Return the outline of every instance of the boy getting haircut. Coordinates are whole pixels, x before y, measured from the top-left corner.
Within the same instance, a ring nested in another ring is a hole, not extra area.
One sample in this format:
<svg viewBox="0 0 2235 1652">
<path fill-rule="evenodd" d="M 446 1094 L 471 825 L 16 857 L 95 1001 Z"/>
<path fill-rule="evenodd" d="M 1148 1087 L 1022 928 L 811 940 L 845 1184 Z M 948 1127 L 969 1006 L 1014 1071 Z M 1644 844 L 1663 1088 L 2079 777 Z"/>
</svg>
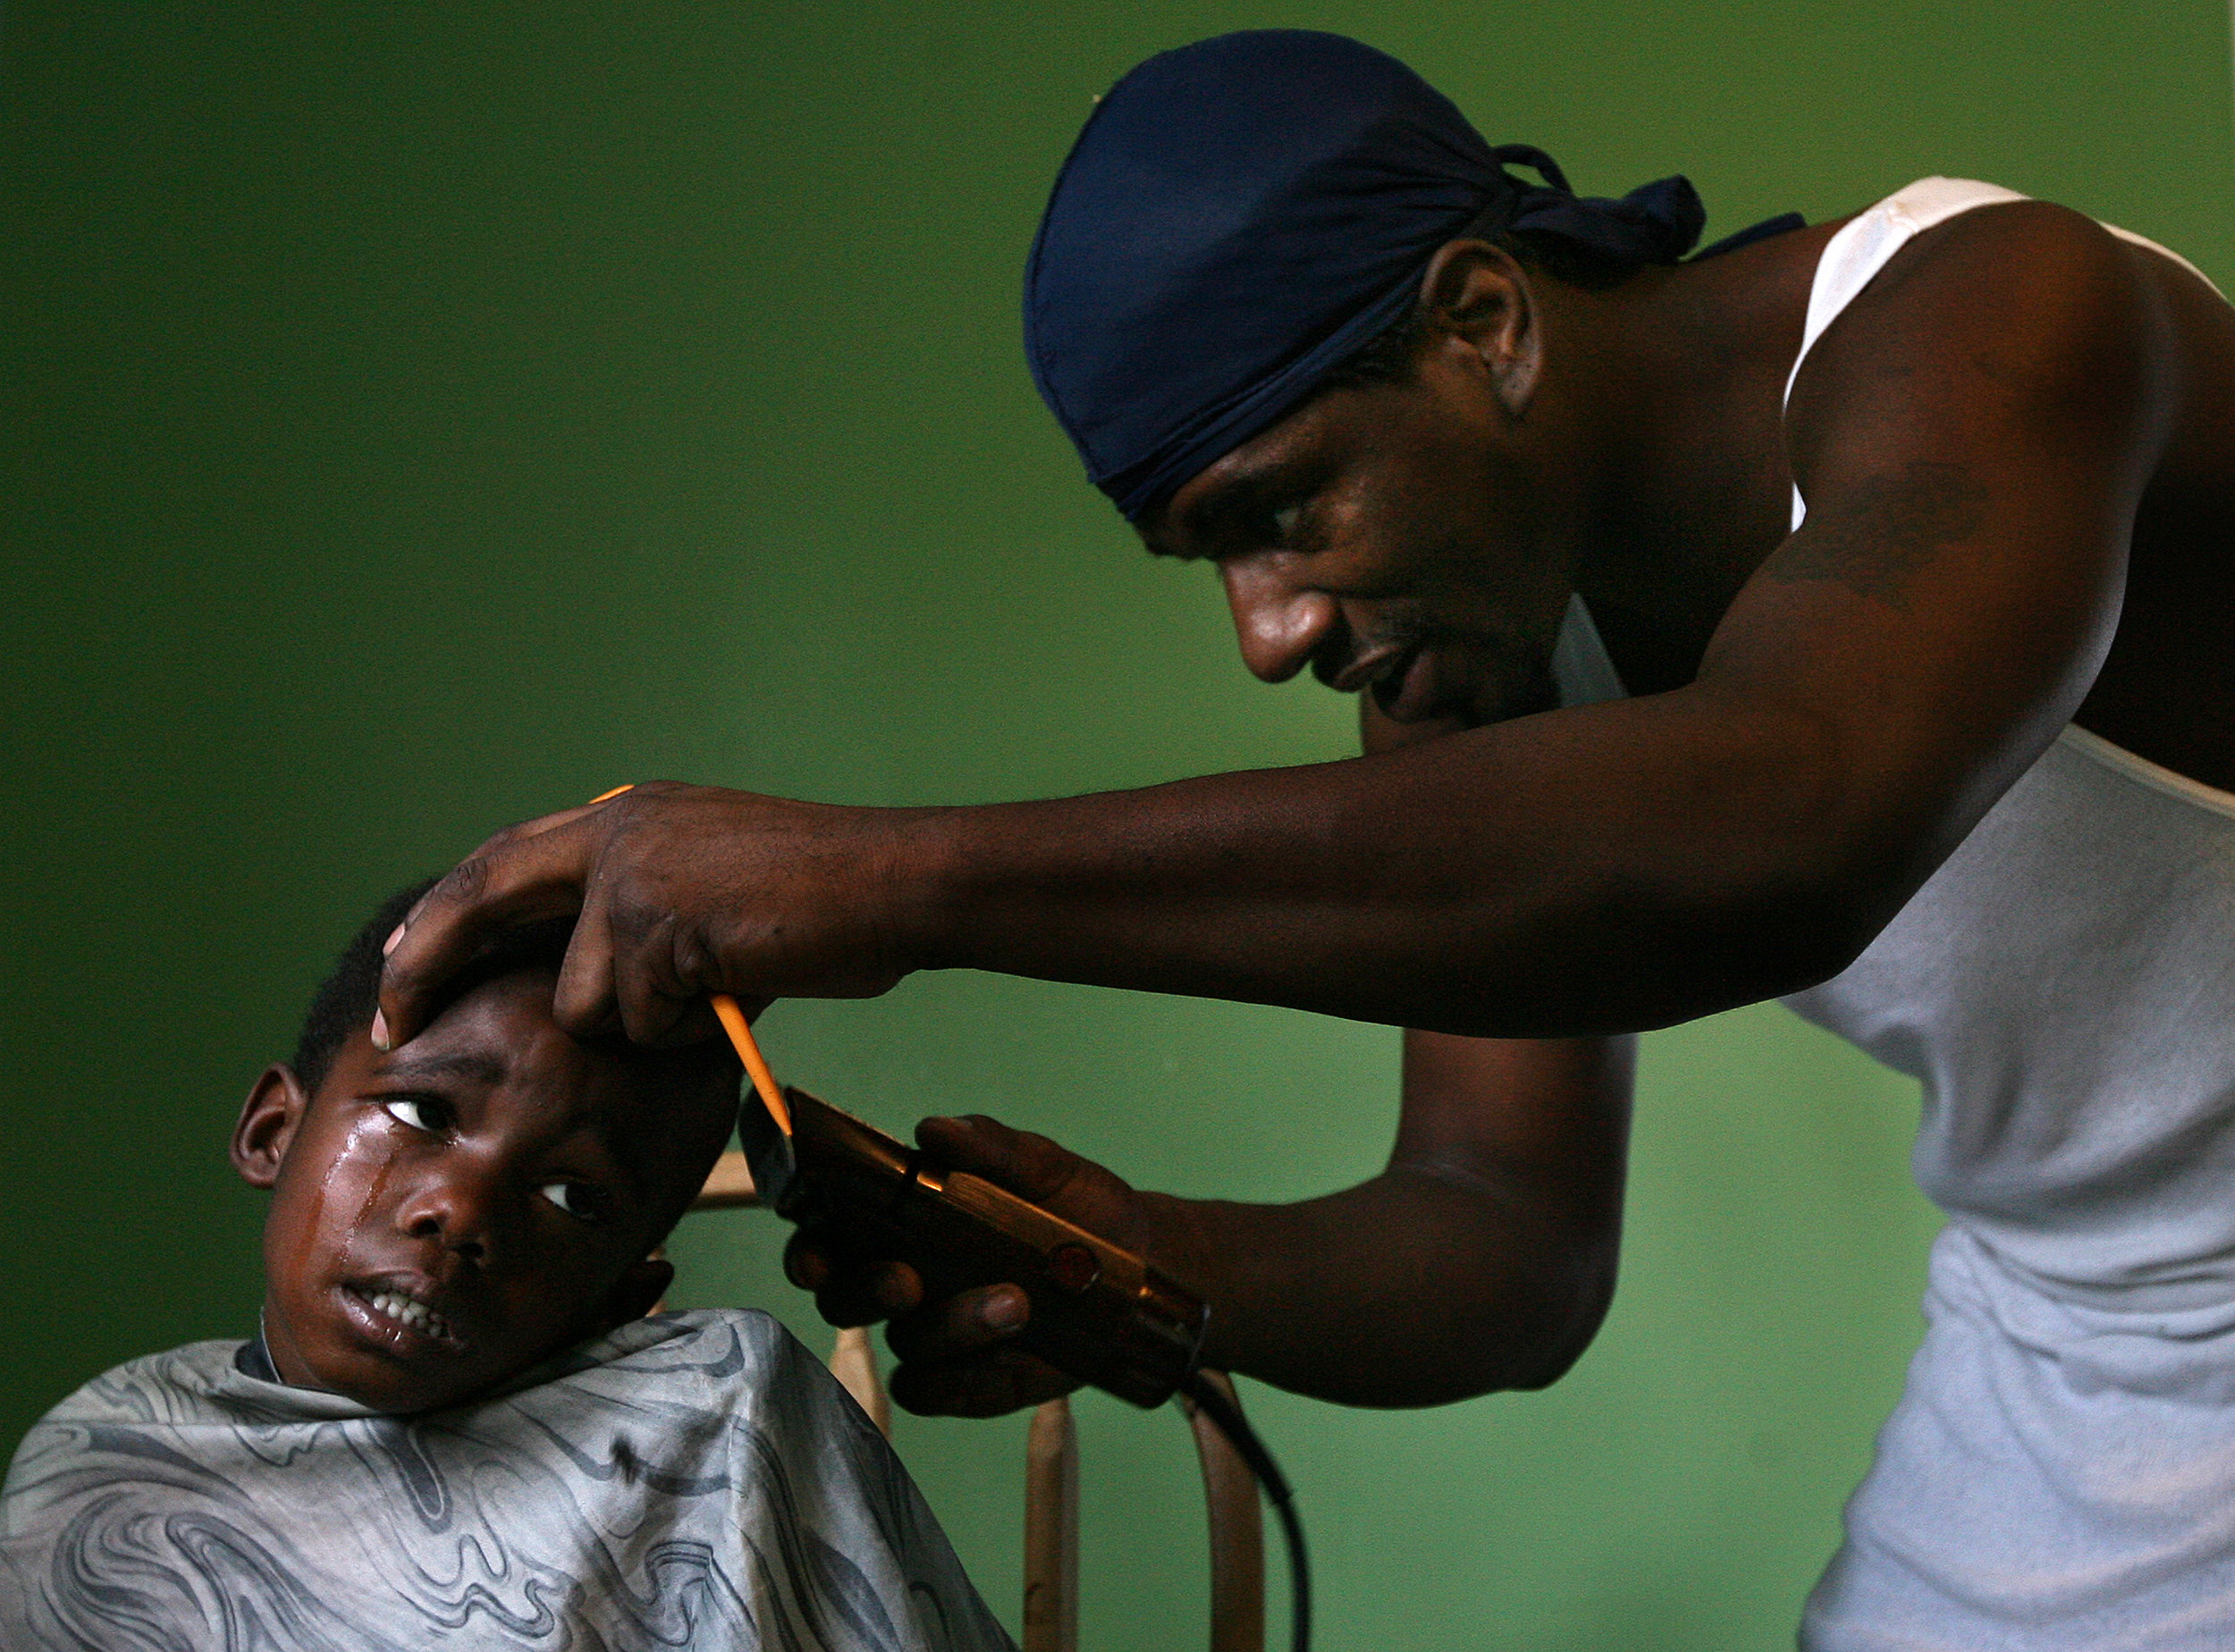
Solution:
<svg viewBox="0 0 2235 1652">
<path fill-rule="evenodd" d="M 205 1342 L 131 1361 L 87 1384 L 26 1435 L 0 1495 L 0 1643 L 11 1648 L 313 1648 L 377 1652 L 428 1646 L 785 1648 L 905 1652 L 1009 1648 L 896 1457 L 824 1367 L 764 1312 L 718 1310 L 645 1317 L 673 1276 L 654 1252 L 726 1143 L 739 1099 L 737 1061 L 718 1043 L 666 1051 L 567 1034 L 549 1013 L 567 925 L 524 931 L 468 971 L 425 1032 L 385 1056 L 368 1038 L 384 940 L 425 885 L 392 897 L 354 937 L 312 1002 L 292 1063 L 266 1068 L 241 1109 L 231 1151 L 243 1179 L 273 1193 L 264 1236 L 266 1291 L 258 1336 L 246 1342 Z"/>
</svg>

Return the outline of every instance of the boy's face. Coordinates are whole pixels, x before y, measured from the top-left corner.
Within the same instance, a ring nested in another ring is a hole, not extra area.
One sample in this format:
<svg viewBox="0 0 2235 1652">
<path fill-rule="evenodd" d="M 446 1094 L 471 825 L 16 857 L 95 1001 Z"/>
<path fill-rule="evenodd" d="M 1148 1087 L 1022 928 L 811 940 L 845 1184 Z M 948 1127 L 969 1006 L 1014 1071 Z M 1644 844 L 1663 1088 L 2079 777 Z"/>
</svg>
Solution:
<svg viewBox="0 0 2235 1652">
<path fill-rule="evenodd" d="M 696 1191 L 734 1117 L 731 1088 L 702 1053 L 651 1051 L 613 1041 L 578 1041 L 551 1021 L 552 974 L 531 969 L 503 975 L 468 991 L 411 1041 L 384 1057 L 362 1031 L 353 1035 L 313 1096 L 306 1097 L 290 1068 L 268 1069 L 245 1107 L 233 1140 L 233 1160 L 245 1178 L 274 1193 L 265 1231 L 266 1345 L 288 1382 L 333 1391 L 387 1412 L 421 1412 L 468 1398 L 575 1342 L 643 1314 L 665 1290 L 672 1270 L 645 1255 Z"/>
</svg>

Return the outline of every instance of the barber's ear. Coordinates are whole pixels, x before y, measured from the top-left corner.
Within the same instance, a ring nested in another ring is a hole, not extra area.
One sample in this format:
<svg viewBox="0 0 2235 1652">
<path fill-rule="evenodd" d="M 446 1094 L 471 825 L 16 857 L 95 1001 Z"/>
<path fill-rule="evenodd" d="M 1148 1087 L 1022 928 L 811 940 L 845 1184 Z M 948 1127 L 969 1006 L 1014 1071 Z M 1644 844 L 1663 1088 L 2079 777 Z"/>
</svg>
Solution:
<svg viewBox="0 0 2235 1652">
<path fill-rule="evenodd" d="M 1543 339 L 1535 296 L 1523 266 L 1505 250 L 1482 240 L 1459 240 L 1446 244 L 1433 257 L 1421 282 L 1421 303 L 1436 330 L 1471 350 L 1489 376 L 1490 388 L 1509 417 L 1518 419 L 1524 416 L 1541 376 Z"/>
<path fill-rule="evenodd" d="M 287 1150 L 308 1108 L 308 1099 L 295 1071 L 285 1064 L 275 1064 L 265 1069 L 247 1098 L 232 1137 L 230 1154 L 235 1170 L 252 1186 L 267 1189 L 274 1185 Z"/>
<path fill-rule="evenodd" d="M 665 1296 L 674 1278 L 675 1268 L 657 1252 L 632 1265 L 613 1287 L 607 1300 L 606 1315 L 608 1328 L 615 1328 L 652 1313 Z"/>
</svg>

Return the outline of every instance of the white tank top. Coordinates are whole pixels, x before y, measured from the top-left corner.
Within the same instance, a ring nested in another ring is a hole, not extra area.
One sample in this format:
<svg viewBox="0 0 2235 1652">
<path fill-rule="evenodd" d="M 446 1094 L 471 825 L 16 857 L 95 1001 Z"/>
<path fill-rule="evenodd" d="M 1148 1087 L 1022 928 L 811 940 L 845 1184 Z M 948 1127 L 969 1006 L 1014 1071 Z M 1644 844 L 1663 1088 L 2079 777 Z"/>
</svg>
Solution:
<svg viewBox="0 0 2235 1652">
<path fill-rule="evenodd" d="M 2227 1652 L 2235 1648 L 2235 797 L 2170 772 L 2075 726 L 2067 728 L 1847 972 L 1785 1002 L 1922 1084 L 1922 1116 L 1912 1161 L 1919 1186 L 1950 1218 L 1930 1256 L 1924 1340 L 1846 1517 L 1847 1538 L 1806 1607 L 1803 1652 Z M 1909 239 L 1962 210 L 2023 198 L 1989 185 L 1933 177 L 1910 186 L 1846 224 L 1824 248 L 1811 294 L 1801 354 Z M 1576 703 L 1621 692 L 1581 605 L 1572 611 L 1555 670 Z"/>
</svg>

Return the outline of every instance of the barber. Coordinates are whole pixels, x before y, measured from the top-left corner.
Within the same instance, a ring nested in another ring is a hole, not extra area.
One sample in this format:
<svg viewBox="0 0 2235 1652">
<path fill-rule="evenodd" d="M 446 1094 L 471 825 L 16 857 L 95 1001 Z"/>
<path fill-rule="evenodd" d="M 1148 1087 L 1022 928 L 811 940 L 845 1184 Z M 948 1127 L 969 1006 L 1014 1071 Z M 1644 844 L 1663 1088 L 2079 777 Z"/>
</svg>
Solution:
<svg viewBox="0 0 2235 1652">
<path fill-rule="evenodd" d="M 1149 549 L 1218 569 L 1248 669 L 1270 683 L 1306 671 L 1361 700 L 1362 757 L 1065 800 L 946 809 L 851 809 L 656 784 L 500 833 L 434 891 L 392 944 L 381 1036 L 409 1037 L 445 977 L 508 923 L 579 910 L 557 1007 L 563 1023 L 658 1042 L 707 1035 L 706 998 L 874 995 L 916 969 L 962 968 L 1286 1006 L 1405 1027 L 1403 1117 L 1388 1168 L 1362 1186 L 1292 1206 L 1246 1206 L 1150 1194 L 1050 1142 L 982 1119 L 927 1123 L 929 1146 L 1152 1257 L 1214 1303 L 1210 1361 L 1296 1391 L 1360 1404 L 1421 1404 L 1553 1380 L 1590 1340 L 1614 1288 L 1633 1033 L 1776 995 L 1926 1082 L 1919 1176 L 1952 1219 L 1934 1254 L 1928 1335 L 1803 1633 L 1809 1647 L 2224 1648 L 2235 1642 L 2235 314 L 2172 256 L 2007 190 L 1931 179 L 1837 224 L 1777 223 L 1690 258 L 1704 214 L 1681 178 L 1614 200 L 1580 199 L 1539 151 L 1489 148 L 1450 104 L 1394 61 L 1337 37 L 1278 30 L 1226 37 L 1150 60 L 1104 98 L 1057 181 L 1027 275 L 1027 349 L 1044 398 Z M 812 1245 L 795 1260 L 839 1319 L 895 1313 L 896 1395 L 917 1408 L 985 1414 L 1067 1386 L 1007 1344 L 1025 1303 L 1011 1286 L 925 1303 L 914 1277 Z"/>
</svg>

